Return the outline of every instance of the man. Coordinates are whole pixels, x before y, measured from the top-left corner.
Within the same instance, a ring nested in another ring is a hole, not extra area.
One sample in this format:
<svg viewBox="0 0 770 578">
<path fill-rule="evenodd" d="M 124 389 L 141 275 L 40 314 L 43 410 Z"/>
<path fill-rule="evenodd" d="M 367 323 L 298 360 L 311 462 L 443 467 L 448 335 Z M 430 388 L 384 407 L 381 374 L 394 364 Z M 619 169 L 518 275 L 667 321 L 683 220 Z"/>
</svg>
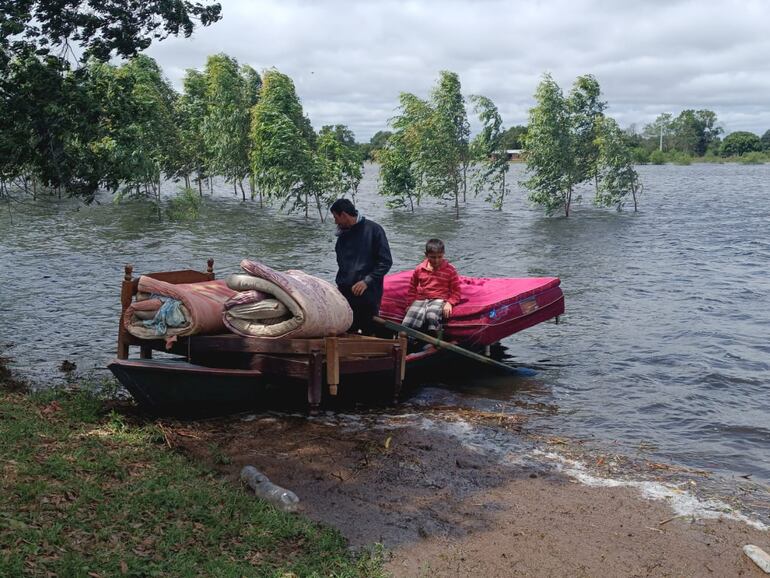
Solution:
<svg viewBox="0 0 770 578">
<path fill-rule="evenodd" d="M 330 209 L 337 227 L 337 239 L 335 247 L 338 266 L 336 282 L 340 291 L 347 299 L 353 311 L 353 323 L 349 331 L 354 332 L 360 331 L 368 336 L 376 333 L 372 317 L 378 314 L 383 291 L 383 278 L 393 263 L 387 238 L 383 229 L 379 224 L 360 215 L 350 200 L 343 198 L 337 200 L 331 205 Z"/>
</svg>

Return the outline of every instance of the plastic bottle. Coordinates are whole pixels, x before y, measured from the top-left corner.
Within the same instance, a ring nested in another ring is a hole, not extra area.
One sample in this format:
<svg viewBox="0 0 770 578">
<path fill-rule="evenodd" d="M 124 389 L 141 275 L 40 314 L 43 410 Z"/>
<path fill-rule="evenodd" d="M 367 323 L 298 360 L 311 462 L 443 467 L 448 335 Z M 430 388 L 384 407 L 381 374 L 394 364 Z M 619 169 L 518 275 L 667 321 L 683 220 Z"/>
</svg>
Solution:
<svg viewBox="0 0 770 578">
<path fill-rule="evenodd" d="M 760 548 L 754 545 L 745 545 L 743 548 L 744 553 L 761 569 L 766 573 L 770 574 L 770 556 Z"/>
<path fill-rule="evenodd" d="M 280 509 L 291 512 L 296 510 L 299 503 L 299 498 L 291 491 L 272 483 L 267 476 L 262 473 L 253 466 L 247 465 L 241 470 L 240 477 L 242 481 L 250 486 L 255 492 L 257 496 L 271 503 Z"/>
</svg>

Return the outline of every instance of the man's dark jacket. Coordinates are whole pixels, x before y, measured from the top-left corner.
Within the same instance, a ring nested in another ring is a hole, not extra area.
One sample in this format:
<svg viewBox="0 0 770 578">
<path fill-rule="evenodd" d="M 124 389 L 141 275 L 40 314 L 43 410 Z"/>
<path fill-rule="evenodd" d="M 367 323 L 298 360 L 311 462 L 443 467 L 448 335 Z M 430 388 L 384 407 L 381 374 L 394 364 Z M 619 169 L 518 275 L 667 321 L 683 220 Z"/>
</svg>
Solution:
<svg viewBox="0 0 770 578">
<path fill-rule="evenodd" d="M 336 278 L 336 284 L 342 289 L 348 289 L 357 282 L 362 280 L 366 282 L 368 288 L 362 296 L 368 301 L 379 305 L 382 297 L 383 287 L 383 278 L 390 269 L 392 264 L 392 259 L 388 242 L 383 228 L 375 222 L 362 217 L 359 221 L 348 230 L 342 230 L 336 242 L 335 249 L 337 257 L 338 271 Z"/>
</svg>

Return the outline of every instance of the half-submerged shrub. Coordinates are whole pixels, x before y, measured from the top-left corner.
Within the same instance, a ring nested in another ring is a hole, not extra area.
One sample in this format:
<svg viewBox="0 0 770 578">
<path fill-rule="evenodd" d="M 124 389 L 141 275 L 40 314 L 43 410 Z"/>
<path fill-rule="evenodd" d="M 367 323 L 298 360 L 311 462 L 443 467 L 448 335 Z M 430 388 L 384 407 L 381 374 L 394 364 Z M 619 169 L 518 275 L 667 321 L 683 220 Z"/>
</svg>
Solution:
<svg viewBox="0 0 770 578">
<path fill-rule="evenodd" d="M 186 221 L 195 220 L 199 217 L 202 201 L 200 195 L 193 188 L 184 188 L 175 196 L 168 199 L 167 203 L 166 214 L 169 219 L 175 221 Z"/>
</svg>

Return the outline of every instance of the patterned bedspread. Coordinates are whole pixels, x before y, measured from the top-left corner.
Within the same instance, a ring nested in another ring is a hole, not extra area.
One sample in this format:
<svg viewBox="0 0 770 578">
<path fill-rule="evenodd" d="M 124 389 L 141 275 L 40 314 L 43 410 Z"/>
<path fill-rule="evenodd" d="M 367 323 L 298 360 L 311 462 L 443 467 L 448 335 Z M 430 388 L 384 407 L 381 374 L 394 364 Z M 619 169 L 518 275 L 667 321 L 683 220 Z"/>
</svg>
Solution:
<svg viewBox="0 0 770 578">
<path fill-rule="evenodd" d="M 172 284 L 142 275 L 138 282 L 138 299 L 126 309 L 123 319 L 124 326 L 132 335 L 144 339 L 164 339 L 175 336 L 222 333 L 227 331 L 223 321 L 223 313 L 225 302 L 237 293 L 229 288 L 224 280 L 216 280 L 184 284 Z M 151 323 L 168 299 L 178 300 L 178 311 L 181 315 L 180 324 L 175 326 L 155 323 Z M 165 331 L 159 332 L 159 328 Z"/>
<path fill-rule="evenodd" d="M 239 292 L 225 304 L 224 322 L 229 329 L 241 335 L 248 336 L 279 338 L 283 337 L 310 338 L 344 333 L 352 323 L 352 311 L 347 301 L 331 283 L 298 270 L 279 272 L 258 262 L 246 259 L 241 262 L 242 274 L 231 275 L 227 281 L 229 287 Z M 260 311 L 251 315 L 239 315 L 248 305 L 260 302 Z M 270 314 L 270 309 L 278 311 L 272 304 L 276 301 L 286 307 L 280 313 Z M 266 293 L 269 299 L 263 299 Z"/>
</svg>

